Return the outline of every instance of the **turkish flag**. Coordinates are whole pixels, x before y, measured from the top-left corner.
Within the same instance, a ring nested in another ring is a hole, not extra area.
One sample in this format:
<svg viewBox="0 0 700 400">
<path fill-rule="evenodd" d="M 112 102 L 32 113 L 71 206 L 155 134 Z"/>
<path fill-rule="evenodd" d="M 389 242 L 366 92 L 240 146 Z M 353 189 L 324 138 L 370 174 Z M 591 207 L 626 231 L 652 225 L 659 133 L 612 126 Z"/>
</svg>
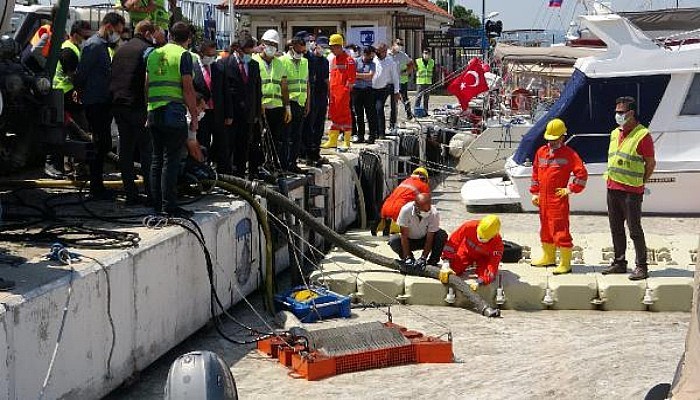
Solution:
<svg viewBox="0 0 700 400">
<path fill-rule="evenodd" d="M 447 88 L 448 92 L 449 92 L 457 97 L 463 110 L 466 111 L 472 98 L 481 93 L 488 90 L 488 86 L 481 61 L 475 57 L 469 63 L 465 71 L 451 82 Z"/>
<path fill-rule="evenodd" d="M 554 7 L 559 8 L 562 6 L 563 0 L 550 0 L 549 3 L 549 7 Z"/>
</svg>

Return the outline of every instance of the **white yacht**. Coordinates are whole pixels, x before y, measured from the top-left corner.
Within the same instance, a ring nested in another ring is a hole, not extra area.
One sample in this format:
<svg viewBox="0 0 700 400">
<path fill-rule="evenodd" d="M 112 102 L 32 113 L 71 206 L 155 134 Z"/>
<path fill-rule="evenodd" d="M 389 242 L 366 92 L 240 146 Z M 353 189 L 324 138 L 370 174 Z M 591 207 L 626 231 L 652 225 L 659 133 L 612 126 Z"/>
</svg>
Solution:
<svg viewBox="0 0 700 400">
<path fill-rule="evenodd" d="M 568 144 L 579 152 L 590 174 L 586 191 L 571 198 L 571 211 L 606 212 L 606 184 L 603 178 L 607 165 L 607 153 L 610 132 L 615 127 L 614 116 L 615 99 L 621 96 L 632 96 L 637 99 L 639 121 L 650 128 L 655 145 L 656 169 L 646 186 L 643 208 L 644 212 L 665 214 L 682 213 L 700 213 L 700 202 L 695 194 L 700 186 L 700 40 L 677 34 L 664 40 L 651 39 L 625 18 L 615 14 L 582 16 L 582 22 L 590 31 L 607 44 L 607 50 L 599 55 L 579 59 L 575 65 L 575 71 L 558 100 L 546 115 L 535 124 L 523 138 L 516 152 L 505 164 L 507 178 L 482 179 L 469 181 L 462 188 L 462 200 L 469 206 L 504 204 L 520 204 L 525 211 L 536 211 L 530 202 L 529 187 L 532 167 L 529 163 L 538 147 L 544 144 L 543 135 L 546 123 L 553 118 L 562 118 L 568 126 Z"/>
</svg>

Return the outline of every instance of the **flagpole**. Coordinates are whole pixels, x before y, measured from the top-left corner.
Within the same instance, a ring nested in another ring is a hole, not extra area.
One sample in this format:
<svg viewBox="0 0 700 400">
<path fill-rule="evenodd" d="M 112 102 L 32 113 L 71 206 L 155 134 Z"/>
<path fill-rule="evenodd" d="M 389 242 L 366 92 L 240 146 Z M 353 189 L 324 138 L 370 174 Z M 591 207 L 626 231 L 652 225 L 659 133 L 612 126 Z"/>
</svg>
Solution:
<svg viewBox="0 0 700 400">
<path fill-rule="evenodd" d="M 482 20 L 481 27 L 482 41 L 481 45 L 482 47 L 482 58 L 485 62 L 486 58 L 486 50 L 487 48 L 485 24 L 485 8 L 486 0 L 482 0 Z"/>
</svg>

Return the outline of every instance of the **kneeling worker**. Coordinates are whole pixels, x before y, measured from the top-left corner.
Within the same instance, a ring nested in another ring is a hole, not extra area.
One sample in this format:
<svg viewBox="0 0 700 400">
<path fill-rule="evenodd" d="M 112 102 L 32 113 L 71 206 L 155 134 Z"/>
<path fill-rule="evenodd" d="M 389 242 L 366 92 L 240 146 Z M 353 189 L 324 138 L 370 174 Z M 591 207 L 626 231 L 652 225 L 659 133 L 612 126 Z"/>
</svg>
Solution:
<svg viewBox="0 0 700 400">
<path fill-rule="evenodd" d="M 397 253 L 405 264 L 413 264 L 418 268 L 423 267 L 427 264 L 437 266 L 447 238 L 446 230 L 440 229 L 439 213 L 431 203 L 430 194 L 422 193 L 417 196 L 415 200 L 404 205 L 398 215 L 397 222 L 400 227 L 400 234 L 393 237 L 389 240 L 389 244 L 393 251 Z M 420 259 L 415 261 L 412 251 L 422 249 Z"/>
<path fill-rule="evenodd" d="M 451 234 L 444 248 L 442 256 L 444 260 L 439 276 L 440 281 L 446 284 L 450 274 L 462 275 L 472 265 L 476 265 L 476 279 L 466 280 L 472 290 L 476 291 L 479 286 L 491 284 L 496 275 L 502 258 L 504 246 L 500 234 L 500 218 L 495 215 L 488 215 L 480 220 L 471 220 L 464 223 Z"/>
<path fill-rule="evenodd" d="M 428 171 L 423 167 L 419 167 L 414 170 L 411 176 L 406 179 L 399 184 L 386 199 L 382 206 L 380 214 L 380 219 L 377 226 L 370 232 L 374 235 L 379 231 L 383 231 L 386 236 L 391 226 L 391 233 L 399 233 L 398 226 L 393 223 L 397 221 L 401 208 L 408 203 L 415 200 L 420 193 L 430 193 L 429 178 Z"/>
</svg>

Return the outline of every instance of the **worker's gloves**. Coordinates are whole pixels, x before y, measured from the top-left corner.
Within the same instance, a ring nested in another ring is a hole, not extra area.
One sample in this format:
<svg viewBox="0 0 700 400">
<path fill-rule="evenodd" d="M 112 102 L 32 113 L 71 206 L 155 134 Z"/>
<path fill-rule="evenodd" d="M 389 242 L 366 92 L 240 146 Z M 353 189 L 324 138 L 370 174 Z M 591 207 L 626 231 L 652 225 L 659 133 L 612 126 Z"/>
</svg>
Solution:
<svg viewBox="0 0 700 400">
<path fill-rule="evenodd" d="M 472 291 L 477 291 L 477 290 L 480 285 L 479 281 L 477 280 L 470 279 L 465 281 L 469 286 Z"/>
<path fill-rule="evenodd" d="M 563 198 L 567 196 L 571 193 L 569 189 L 567 188 L 557 188 L 555 192 L 556 196 L 560 197 L 558 198 Z"/>
<path fill-rule="evenodd" d="M 284 122 L 285 124 L 289 124 L 292 120 L 292 115 L 290 106 L 286 106 L 285 109 L 284 118 Z"/>
<path fill-rule="evenodd" d="M 414 266 L 416 270 L 421 270 L 425 269 L 427 262 L 425 258 L 421 257 L 415 262 Z"/>
<path fill-rule="evenodd" d="M 404 267 L 407 269 L 412 269 L 414 266 L 416 262 L 413 256 L 409 256 L 403 260 Z"/>
<path fill-rule="evenodd" d="M 439 272 L 439 279 L 441 283 L 446 284 L 448 283 L 449 279 L 449 275 L 454 274 L 456 273 L 450 268 L 449 262 L 445 261 L 446 262 L 443 262 L 442 266 Z"/>
<path fill-rule="evenodd" d="M 540 200 L 539 199 L 539 195 L 532 195 L 532 201 L 531 199 L 532 204 L 536 207 L 539 207 Z"/>
</svg>

